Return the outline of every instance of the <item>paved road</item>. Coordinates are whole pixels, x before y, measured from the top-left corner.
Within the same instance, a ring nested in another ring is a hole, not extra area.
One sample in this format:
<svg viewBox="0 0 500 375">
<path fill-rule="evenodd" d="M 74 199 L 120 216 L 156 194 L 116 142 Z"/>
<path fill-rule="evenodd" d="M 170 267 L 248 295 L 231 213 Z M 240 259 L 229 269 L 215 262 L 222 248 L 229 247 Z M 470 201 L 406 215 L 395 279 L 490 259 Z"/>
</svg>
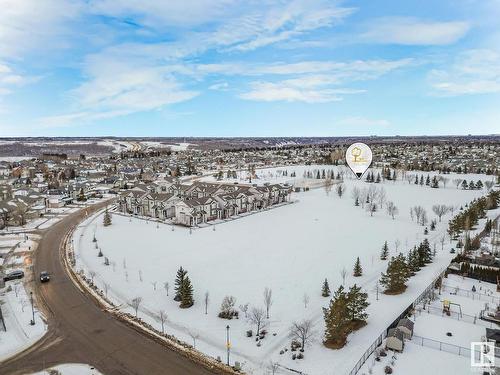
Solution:
<svg viewBox="0 0 500 375">
<path fill-rule="evenodd" d="M 68 230 L 82 220 L 84 216 L 84 211 L 72 214 L 53 226 L 45 232 L 36 251 L 34 269 L 37 276 L 41 270 L 48 270 L 51 274 L 51 282 L 44 284 L 36 283 L 35 291 L 40 309 L 44 312 L 48 320 L 48 332 L 38 343 L 15 357 L 0 363 L 0 374 L 14 375 L 31 373 L 61 363 L 84 363 L 91 364 L 106 375 L 130 374 L 153 375 L 159 374 L 166 375 L 203 375 L 212 373 L 130 327 L 113 318 L 109 313 L 102 311 L 92 299 L 78 289 L 72 282 L 63 267 L 59 252 L 59 246 Z M 88 210 L 100 209 L 105 202 Z"/>
</svg>

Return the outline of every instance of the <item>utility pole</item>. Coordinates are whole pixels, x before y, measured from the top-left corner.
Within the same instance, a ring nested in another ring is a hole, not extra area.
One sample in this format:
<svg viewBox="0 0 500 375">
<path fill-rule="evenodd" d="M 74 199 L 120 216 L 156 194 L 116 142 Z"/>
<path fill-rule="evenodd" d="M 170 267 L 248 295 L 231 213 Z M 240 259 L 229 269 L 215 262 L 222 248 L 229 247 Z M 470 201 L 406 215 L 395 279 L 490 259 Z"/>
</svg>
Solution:
<svg viewBox="0 0 500 375">
<path fill-rule="evenodd" d="M 230 366 L 230 347 L 231 347 L 230 343 L 229 332 L 230 327 L 228 324 L 226 327 L 227 335 L 226 339 L 227 355 L 227 365 Z"/>
<path fill-rule="evenodd" d="M 33 293 L 31 290 L 30 294 L 30 298 L 32 310 L 32 319 L 30 323 L 31 325 L 35 325 L 35 319 L 34 310 L 33 297 Z"/>
</svg>

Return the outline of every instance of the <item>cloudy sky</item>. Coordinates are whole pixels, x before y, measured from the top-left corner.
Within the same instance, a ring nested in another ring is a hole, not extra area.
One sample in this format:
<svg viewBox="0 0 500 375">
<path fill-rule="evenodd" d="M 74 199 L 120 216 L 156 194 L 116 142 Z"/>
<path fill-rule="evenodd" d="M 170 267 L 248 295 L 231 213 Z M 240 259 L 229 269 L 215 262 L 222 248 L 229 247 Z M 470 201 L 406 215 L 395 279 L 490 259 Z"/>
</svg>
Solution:
<svg viewBox="0 0 500 375">
<path fill-rule="evenodd" d="M 408 0 L 402 1 L 266 0 L 262 1 L 210 0 L 0 0 L 0 136 L 289 136 L 307 136 L 447 134 L 500 134 L 500 0 Z"/>
</svg>

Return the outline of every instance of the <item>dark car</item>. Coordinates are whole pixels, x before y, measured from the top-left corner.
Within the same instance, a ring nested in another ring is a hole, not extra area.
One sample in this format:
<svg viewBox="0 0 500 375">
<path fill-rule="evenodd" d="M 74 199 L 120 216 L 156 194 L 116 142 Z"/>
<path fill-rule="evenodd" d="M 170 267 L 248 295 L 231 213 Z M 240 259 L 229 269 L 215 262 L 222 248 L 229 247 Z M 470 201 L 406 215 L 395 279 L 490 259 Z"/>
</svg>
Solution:
<svg viewBox="0 0 500 375">
<path fill-rule="evenodd" d="M 40 282 L 42 282 L 42 283 L 50 281 L 50 277 L 48 273 L 49 272 L 43 271 L 40 274 Z"/>
<path fill-rule="evenodd" d="M 16 270 L 9 273 L 4 276 L 4 281 L 8 281 L 18 279 L 22 279 L 24 276 L 24 272 L 20 270 Z"/>
</svg>

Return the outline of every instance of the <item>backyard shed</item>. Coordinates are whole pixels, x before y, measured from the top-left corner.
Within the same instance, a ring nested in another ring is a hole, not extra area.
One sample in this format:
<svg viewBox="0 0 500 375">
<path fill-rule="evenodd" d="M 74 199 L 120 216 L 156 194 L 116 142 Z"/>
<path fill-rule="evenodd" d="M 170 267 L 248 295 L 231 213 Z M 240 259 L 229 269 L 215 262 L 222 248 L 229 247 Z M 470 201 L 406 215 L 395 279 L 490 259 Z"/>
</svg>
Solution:
<svg viewBox="0 0 500 375">
<path fill-rule="evenodd" d="M 402 352 L 404 348 L 404 333 L 398 328 L 391 328 L 393 329 L 389 329 L 386 341 L 386 349 L 394 350 L 395 351 Z"/>
<path fill-rule="evenodd" d="M 404 338 L 408 340 L 412 338 L 413 334 L 414 324 L 414 322 L 409 319 L 405 318 L 401 319 L 400 319 L 397 325 L 397 328 L 404 334 Z"/>
</svg>

